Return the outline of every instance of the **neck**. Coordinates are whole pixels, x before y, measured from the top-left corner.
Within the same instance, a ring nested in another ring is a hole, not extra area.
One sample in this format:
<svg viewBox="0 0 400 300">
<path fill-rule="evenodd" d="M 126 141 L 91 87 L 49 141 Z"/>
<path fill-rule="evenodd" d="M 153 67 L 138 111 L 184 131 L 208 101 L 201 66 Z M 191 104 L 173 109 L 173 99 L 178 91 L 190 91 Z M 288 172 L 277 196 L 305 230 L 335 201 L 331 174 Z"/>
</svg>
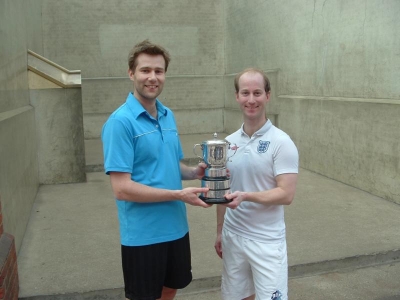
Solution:
<svg viewBox="0 0 400 300">
<path fill-rule="evenodd" d="M 157 119 L 157 108 L 155 104 L 155 102 L 153 105 L 145 107 L 147 106 L 144 106 L 144 107 L 148 113 L 156 119 Z"/>
<path fill-rule="evenodd" d="M 268 120 L 269 119 L 264 119 L 261 121 L 249 120 L 245 120 L 244 123 L 243 129 L 246 134 L 250 137 L 254 135 L 253 134 L 263 127 Z"/>
<path fill-rule="evenodd" d="M 155 118 L 157 118 L 157 114 L 156 99 L 142 99 L 142 98 L 135 95 L 136 98 L 141 104 L 148 113 Z"/>
<path fill-rule="evenodd" d="M 146 109 L 147 112 L 156 119 L 157 119 L 157 109 L 155 106 L 149 109 Z"/>
</svg>

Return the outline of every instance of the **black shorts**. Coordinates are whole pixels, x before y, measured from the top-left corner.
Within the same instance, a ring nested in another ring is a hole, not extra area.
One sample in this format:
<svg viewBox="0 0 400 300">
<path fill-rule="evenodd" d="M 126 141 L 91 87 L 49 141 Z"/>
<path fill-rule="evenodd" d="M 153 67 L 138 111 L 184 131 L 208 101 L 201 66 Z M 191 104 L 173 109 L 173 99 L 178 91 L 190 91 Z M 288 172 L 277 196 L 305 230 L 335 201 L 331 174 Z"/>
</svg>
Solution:
<svg viewBox="0 0 400 300">
<path fill-rule="evenodd" d="M 143 246 L 121 246 L 122 263 L 125 287 L 125 298 L 133 300 L 152 300 L 160 298 L 163 286 L 174 289 L 181 289 L 185 287 L 192 281 L 191 258 L 189 232 L 183 238 L 173 241 Z"/>
</svg>

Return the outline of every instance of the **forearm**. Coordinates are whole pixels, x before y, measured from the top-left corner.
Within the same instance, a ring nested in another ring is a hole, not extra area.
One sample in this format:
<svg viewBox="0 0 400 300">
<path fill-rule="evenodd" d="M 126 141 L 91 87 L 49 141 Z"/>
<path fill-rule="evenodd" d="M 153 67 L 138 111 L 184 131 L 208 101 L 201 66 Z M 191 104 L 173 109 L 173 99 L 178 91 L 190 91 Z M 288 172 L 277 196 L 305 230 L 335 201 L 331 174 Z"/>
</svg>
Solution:
<svg viewBox="0 0 400 300">
<path fill-rule="evenodd" d="M 180 162 L 180 164 L 181 176 L 182 180 L 192 180 L 197 179 L 196 167 L 190 167 L 185 165 L 184 163 Z"/>
<path fill-rule="evenodd" d="M 224 221 L 224 217 L 226 209 L 226 207 L 222 205 L 217 205 L 216 211 L 217 217 L 217 234 L 221 234 L 222 232 L 223 225 Z"/>
<path fill-rule="evenodd" d="M 233 199 L 232 204 L 228 205 L 228 207 L 233 208 L 237 207 L 242 201 L 248 201 L 262 204 L 267 205 L 289 205 L 292 203 L 295 193 L 297 181 L 297 174 L 283 174 L 276 177 L 277 183 L 277 187 L 269 190 L 254 192 L 245 192 L 239 191 L 232 193 L 234 194 L 227 195 L 227 199 Z"/>
<path fill-rule="evenodd" d="M 277 183 L 277 187 L 269 190 L 258 192 L 252 193 L 248 193 L 245 197 L 250 201 L 267 205 L 290 205 L 293 201 L 296 189 L 297 181 L 298 177 L 297 173 L 287 174 L 282 174 L 277 176 L 276 179 Z"/>
<path fill-rule="evenodd" d="M 129 201 L 143 203 L 159 202 L 179 200 L 191 205 L 205 207 L 209 207 L 211 206 L 198 198 L 198 194 L 207 192 L 209 188 L 189 187 L 179 190 L 173 190 L 156 188 L 144 185 L 131 180 L 131 174 L 129 173 L 110 172 L 111 185 L 115 196 L 118 200 Z"/>
<path fill-rule="evenodd" d="M 179 194 L 182 190 L 174 190 L 160 189 L 147 186 L 133 181 L 115 182 L 114 183 L 112 179 L 112 185 L 114 194 L 116 199 L 120 200 L 138 202 L 146 203 L 147 202 L 159 202 L 175 200 L 182 198 Z"/>
<path fill-rule="evenodd" d="M 273 189 L 265 191 L 257 192 L 243 192 L 243 200 L 257 203 L 267 205 L 290 205 L 293 199 L 290 194 L 286 192 L 286 191 L 279 187 Z"/>
</svg>

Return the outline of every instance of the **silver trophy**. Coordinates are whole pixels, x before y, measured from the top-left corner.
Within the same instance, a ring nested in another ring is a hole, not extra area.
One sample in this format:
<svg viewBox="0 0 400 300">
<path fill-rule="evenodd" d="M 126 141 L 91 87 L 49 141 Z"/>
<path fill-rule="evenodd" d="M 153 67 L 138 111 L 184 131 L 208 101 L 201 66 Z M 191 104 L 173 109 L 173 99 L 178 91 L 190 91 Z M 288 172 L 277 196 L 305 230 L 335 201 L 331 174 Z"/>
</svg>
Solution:
<svg viewBox="0 0 400 300">
<path fill-rule="evenodd" d="M 201 144 L 195 144 L 193 150 L 194 154 L 201 159 L 207 164 L 207 168 L 205 170 L 205 176 L 202 177 L 201 184 L 202 187 L 208 187 L 209 191 L 207 193 L 203 193 L 198 197 L 205 202 L 211 204 L 227 203 L 231 201 L 224 197 L 229 191 L 230 187 L 229 182 L 229 178 L 227 177 L 226 164 L 229 158 L 233 156 L 236 152 L 236 150 L 231 156 L 227 157 L 227 152 L 231 145 L 228 141 L 217 139 L 217 133 L 214 133 L 214 139 L 202 142 Z M 196 147 L 201 145 L 202 153 L 202 157 L 196 153 Z"/>
</svg>

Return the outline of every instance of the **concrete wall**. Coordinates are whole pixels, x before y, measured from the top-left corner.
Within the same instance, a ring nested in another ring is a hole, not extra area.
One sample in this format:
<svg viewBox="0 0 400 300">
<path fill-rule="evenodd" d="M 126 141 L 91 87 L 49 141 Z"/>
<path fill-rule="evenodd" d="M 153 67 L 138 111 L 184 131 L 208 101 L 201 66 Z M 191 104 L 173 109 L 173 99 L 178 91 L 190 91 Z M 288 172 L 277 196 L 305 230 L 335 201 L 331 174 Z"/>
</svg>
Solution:
<svg viewBox="0 0 400 300">
<path fill-rule="evenodd" d="M 400 79 L 400 2 L 396 0 L 332 0 L 251 1 L 233 0 L 208 0 L 196 2 L 187 0 L 121 1 L 99 1 L 0 0 L 0 196 L 2 204 L 4 231 L 14 235 L 18 252 L 39 184 L 35 114 L 30 102 L 27 74 L 27 48 L 67 68 L 82 70 L 83 83 L 82 88 L 85 134 L 86 138 L 98 138 L 103 123 L 110 113 L 124 101 L 132 86 L 126 75 L 128 51 L 136 42 L 148 38 L 165 46 L 171 52 L 172 60 L 161 100 L 175 111 L 181 134 L 220 132 L 237 130 L 241 123 L 241 117 L 234 100 L 233 75 L 247 66 L 256 66 L 267 71 L 272 83 L 272 100 L 268 107 L 269 115 L 273 122 L 291 135 L 300 150 L 301 166 L 395 202 L 400 203 Z"/>
<path fill-rule="evenodd" d="M 375 0 L 334 1 L 316 0 L 268 1 L 262 0 L 244 1 L 225 1 L 226 42 L 225 53 L 227 74 L 235 73 L 248 66 L 257 66 L 266 70 L 279 69 L 278 84 L 271 87 L 278 105 L 279 126 L 290 134 L 299 147 L 301 166 L 311 170 L 385 198 L 400 203 L 400 84 L 400 17 L 400 2 L 396 0 L 379 1 Z"/>
<path fill-rule="evenodd" d="M 4 231 L 14 235 L 17 251 L 20 247 L 38 187 L 38 171 L 35 126 L 34 111 L 29 102 L 29 97 L 27 67 L 27 48 L 42 54 L 41 15 L 41 1 L 7 0 L 0 0 L 0 129 L 0 197 L 2 202 Z"/>
<path fill-rule="evenodd" d="M 86 181 L 85 165 L 85 155 L 83 131 L 82 101 L 81 88 L 45 88 L 43 87 L 30 90 L 30 102 L 35 111 L 35 123 L 38 154 L 39 178 L 39 184 L 54 184 L 84 182 Z"/>
<path fill-rule="evenodd" d="M 399 111 L 400 97 L 399 40 L 400 20 L 400 2 L 396 0 L 379 1 L 375 0 L 309 0 L 273 1 L 209 0 L 198 2 L 185 0 L 131 1 L 59 1 L 43 0 L 43 34 L 44 56 L 62 65 L 82 70 L 85 139 L 99 138 L 102 125 L 110 113 L 124 101 L 131 84 L 126 75 L 126 60 L 129 49 L 138 41 L 148 38 L 165 46 L 173 54 L 165 89 L 160 99 L 176 112 L 180 134 L 205 133 L 219 131 L 232 131 L 241 124 L 240 113 L 235 105 L 231 82 L 233 75 L 246 67 L 255 66 L 267 70 L 272 78 L 272 100 L 268 108 L 270 119 L 291 135 L 299 147 L 302 167 L 355 186 L 374 194 L 400 203 L 400 185 L 394 186 L 392 182 L 399 182 L 399 118 L 390 118 Z"/>
<path fill-rule="evenodd" d="M 43 0 L 43 31 L 44 57 L 69 68 L 82 70 L 82 86 L 85 134 L 86 139 L 98 138 L 103 124 L 110 113 L 125 101 L 127 93 L 131 90 L 132 85 L 127 76 L 127 54 L 134 44 L 147 38 L 166 47 L 171 53 L 172 59 L 167 75 L 167 80 L 164 92 L 160 97 L 161 101 L 175 111 L 180 133 L 223 131 L 223 97 L 222 76 L 224 73 L 224 58 L 223 1 L 207 0 L 201 1 L 175 0 L 132 1 L 128 0 L 112 1 L 105 0 L 91 1 L 83 1 L 77 0 L 61 1 Z M 207 121 L 200 117 L 205 114 L 210 117 Z"/>
</svg>

